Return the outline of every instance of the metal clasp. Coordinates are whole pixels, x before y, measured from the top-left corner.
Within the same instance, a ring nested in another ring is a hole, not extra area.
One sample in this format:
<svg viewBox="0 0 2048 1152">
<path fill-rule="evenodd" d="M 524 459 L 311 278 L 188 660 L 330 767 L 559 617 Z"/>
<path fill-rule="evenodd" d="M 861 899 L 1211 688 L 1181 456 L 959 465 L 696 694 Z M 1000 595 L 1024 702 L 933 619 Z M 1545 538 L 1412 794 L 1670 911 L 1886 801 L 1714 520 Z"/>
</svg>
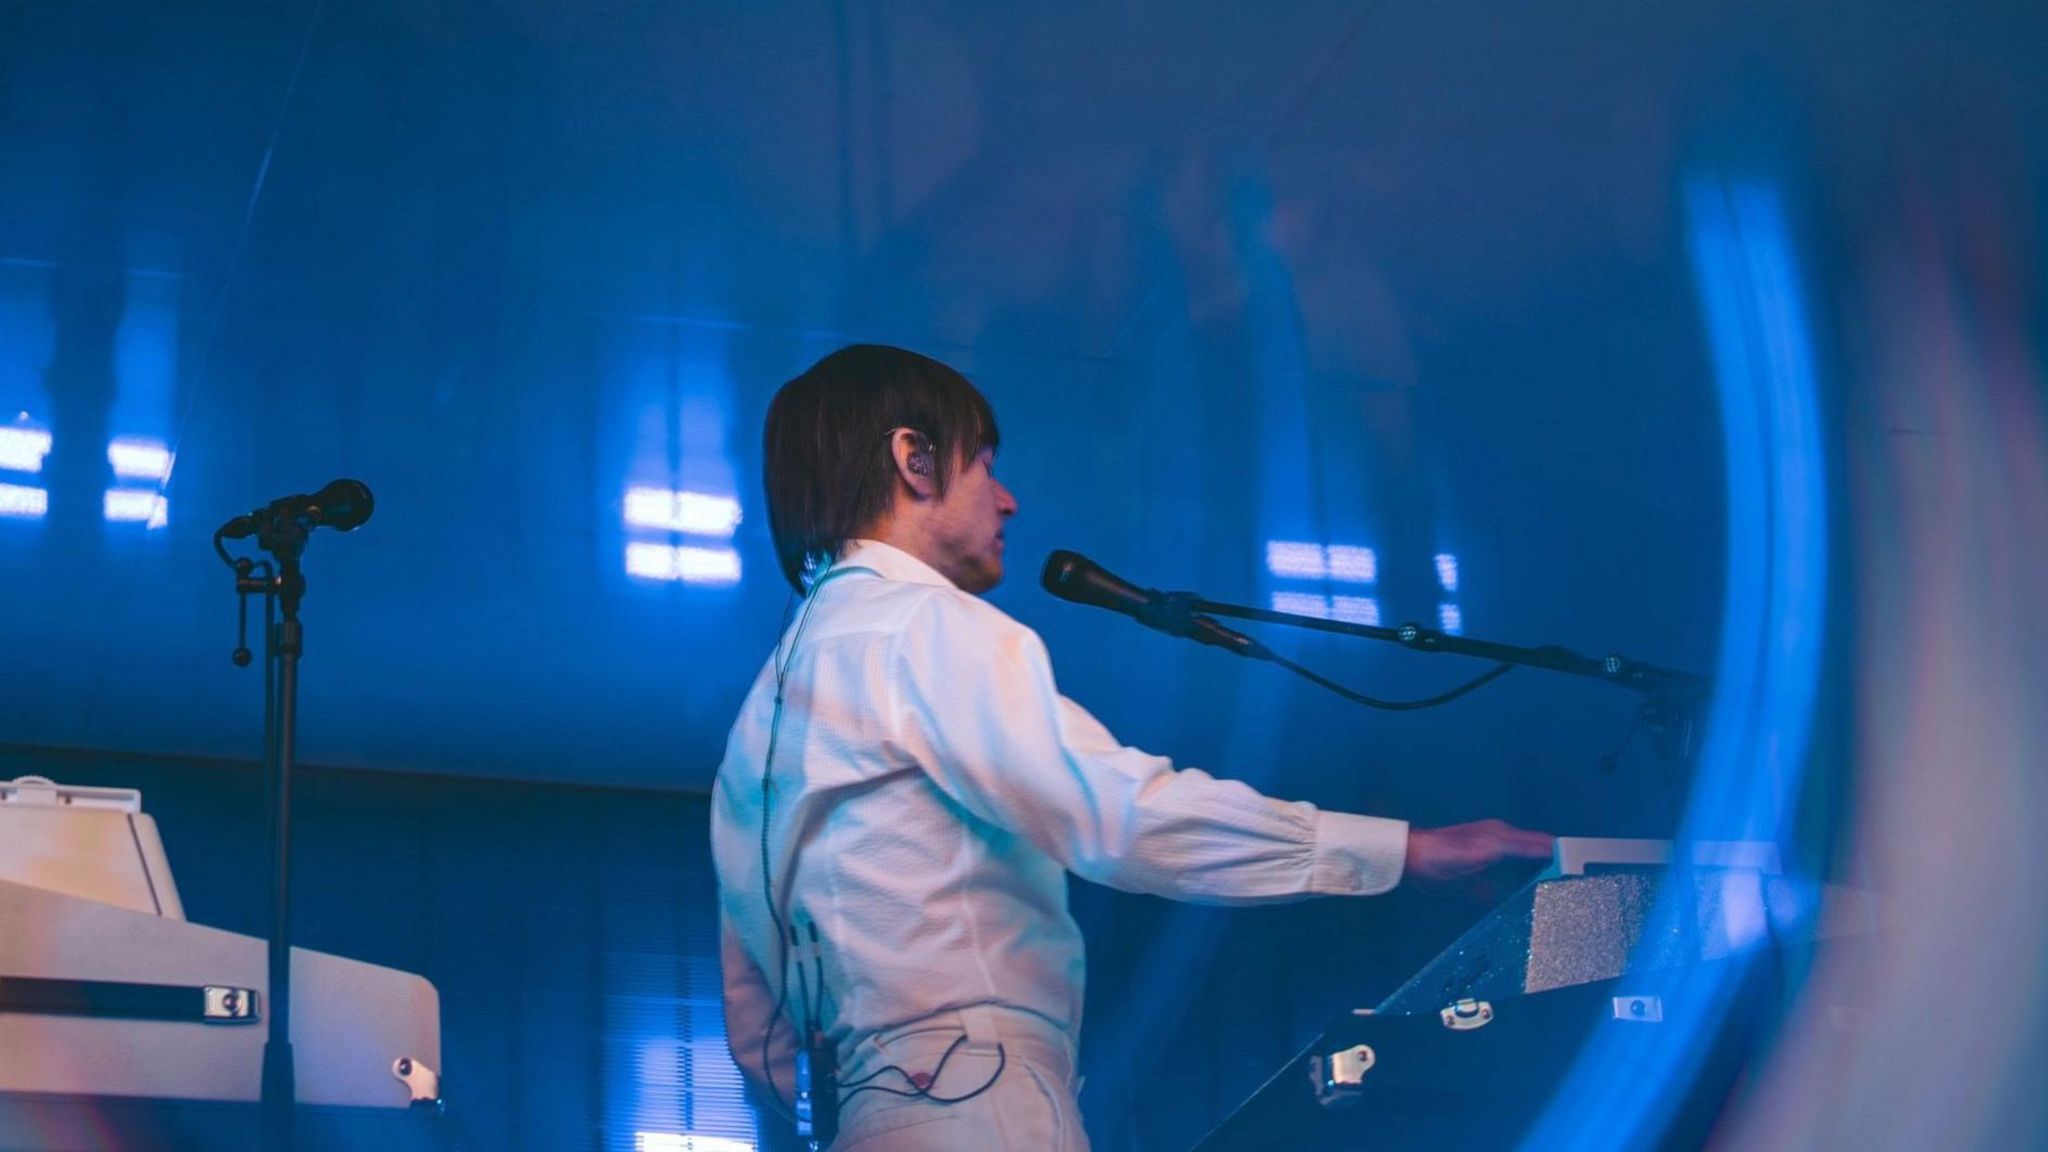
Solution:
<svg viewBox="0 0 2048 1152">
<path fill-rule="evenodd" d="M 203 997 L 202 1018 L 206 1023 L 223 1024 L 244 1024 L 257 1022 L 259 1015 L 258 993 L 254 989 L 208 985 L 202 987 Z"/>
<path fill-rule="evenodd" d="M 1325 1055 L 1317 1054 L 1310 1059 L 1310 1070 L 1316 1098 L 1324 1107 L 1336 1107 L 1354 1103 L 1361 1090 L 1364 1077 L 1376 1063 L 1376 1054 L 1370 1046 L 1361 1044 Z"/>
<path fill-rule="evenodd" d="M 1663 1017 L 1661 997 L 1652 995 L 1639 996 L 1624 996 L 1614 997 L 1612 1003 L 1613 1018 L 1622 1021 L 1652 1023 L 1662 1023 Z"/>
<path fill-rule="evenodd" d="M 1440 1020 L 1446 1028 L 1459 1031 L 1478 1029 L 1491 1022 L 1495 1013 L 1489 1001 L 1465 997 L 1440 1010 Z"/>
<path fill-rule="evenodd" d="M 398 1057 L 392 1064 L 392 1074 L 407 1085 L 411 1094 L 411 1106 L 415 1108 L 428 1108 L 438 1111 L 442 1108 L 438 1074 L 422 1062 L 410 1057 Z"/>
</svg>

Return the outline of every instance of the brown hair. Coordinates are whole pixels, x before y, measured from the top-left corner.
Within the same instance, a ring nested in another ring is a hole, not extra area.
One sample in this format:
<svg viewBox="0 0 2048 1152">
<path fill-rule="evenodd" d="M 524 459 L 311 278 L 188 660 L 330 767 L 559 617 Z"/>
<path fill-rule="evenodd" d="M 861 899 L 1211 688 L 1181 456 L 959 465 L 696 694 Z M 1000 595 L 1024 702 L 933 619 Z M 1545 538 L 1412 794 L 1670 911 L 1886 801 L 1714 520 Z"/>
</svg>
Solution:
<svg viewBox="0 0 2048 1152">
<path fill-rule="evenodd" d="M 905 349 L 880 345 L 852 345 L 829 354 L 780 388 L 769 406 L 764 431 L 764 478 L 770 527 L 781 572 L 801 592 L 808 574 L 829 563 L 846 543 L 872 527 L 889 508 L 895 492 L 895 464 L 888 437 L 895 428 L 914 428 L 929 441 L 937 467 L 935 479 L 941 495 L 955 466 L 983 449 L 997 447 L 1000 435 L 988 400 L 962 375 L 941 362 Z"/>
</svg>

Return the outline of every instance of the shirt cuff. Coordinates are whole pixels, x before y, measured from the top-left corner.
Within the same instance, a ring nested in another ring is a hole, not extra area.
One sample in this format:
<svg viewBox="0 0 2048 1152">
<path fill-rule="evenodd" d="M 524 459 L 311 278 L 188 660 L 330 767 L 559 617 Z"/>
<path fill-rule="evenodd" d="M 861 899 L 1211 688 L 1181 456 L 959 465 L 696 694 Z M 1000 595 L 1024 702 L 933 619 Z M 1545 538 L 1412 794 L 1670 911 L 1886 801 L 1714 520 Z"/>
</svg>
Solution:
<svg viewBox="0 0 2048 1152">
<path fill-rule="evenodd" d="M 1376 895 L 1389 891 L 1399 883 L 1404 870 L 1409 828 L 1407 821 L 1337 812 L 1317 811 L 1315 857 L 1311 882 L 1316 895 Z"/>
</svg>

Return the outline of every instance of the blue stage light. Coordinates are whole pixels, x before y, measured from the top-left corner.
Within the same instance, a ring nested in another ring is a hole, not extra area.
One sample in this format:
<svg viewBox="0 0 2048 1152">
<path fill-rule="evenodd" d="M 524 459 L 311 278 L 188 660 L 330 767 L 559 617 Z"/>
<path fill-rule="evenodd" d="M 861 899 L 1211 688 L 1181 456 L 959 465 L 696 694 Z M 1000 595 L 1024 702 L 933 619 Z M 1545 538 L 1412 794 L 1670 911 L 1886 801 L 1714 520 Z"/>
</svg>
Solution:
<svg viewBox="0 0 2048 1152">
<path fill-rule="evenodd" d="M 39 474 L 52 443 L 51 436 L 48 431 L 28 423 L 25 416 L 11 427 L 0 427 L 0 469 Z"/>
<path fill-rule="evenodd" d="M 46 515 L 48 508 L 48 493 L 43 489 L 21 485 L 0 483 L 0 517 L 27 519 L 41 518 Z"/>
<path fill-rule="evenodd" d="M 624 504 L 624 521 L 627 526 L 730 539 L 741 519 L 741 508 L 734 498 L 691 491 L 635 486 L 627 491 Z"/>
<path fill-rule="evenodd" d="M 138 522 L 151 529 L 159 528 L 167 525 L 167 500 L 163 495 L 153 490 L 116 488 L 106 490 L 103 500 L 103 516 L 108 522 Z"/>
<path fill-rule="evenodd" d="M 1266 546 L 1266 561 L 1269 572 L 1274 576 L 1299 579 L 1323 579 L 1327 574 L 1327 564 L 1324 549 L 1320 544 L 1303 542 L 1269 541 Z"/>
<path fill-rule="evenodd" d="M 741 576 L 741 562 L 737 552 L 729 548 L 712 548 L 633 542 L 626 546 L 625 564 L 627 573 L 638 578 L 722 586 L 737 584 Z"/>
<path fill-rule="evenodd" d="M 172 454 L 165 444 L 156 440 L 123 436 L 110 442 L 107 450 L 109 462 L 116 477 L 162 481 L 169 476 L 172 465 Z"/>
<path fill-rule="evenodd" d="M 634 1135 L 634 1152 L 757 1152 L 754 1142 L 727 1137 L 653 1131 L 636 1131 Z"/>
<path fill-rule="evenodd" d="M 1332 581 L 1350 583 L 1375 583 L 1377 576 L 1376 554 L 1372 548 L 1332 544 L 1327 549 L 1327 562 L 1328 576 Z"/>
<path fill-rule="evenodd" d="M 1326 619 L 1330 618 L 1330 603 L 1327 597 L 1316 594 L 1286 591 L 1276 591 L 1271 594 L 1270 607 L 1274 611 Z"/>
<path fill-rule="evenodd" d="M 1338 621 L 1374 626 L 1380 625 L 1381 619 L 1379 604 L 1376 598 L 1341 595 L 1331 596 L 1331 616 Z"/>
<path fill-rule="evenodd" d="M 1352 545 L 1324 545 L 1311 542 L 1285 541 L 1269 541 L 1266 546 L 1266 562 L 1268 570 L 1273 576 L 1290 579 L 1325 580 L 1346 583 L 1375 583 L 1377 578 L 1377 558 L 1374 549 Z"/>
<path fill-rule="evenodd" d="M 1456 593 L 1459 589 L 1459 571 L 1457 558 L 1453 553 L 1444 552 L 1436 554 L 1434 561 L 1439 585 L 1445 592 Z"/>
</svg>

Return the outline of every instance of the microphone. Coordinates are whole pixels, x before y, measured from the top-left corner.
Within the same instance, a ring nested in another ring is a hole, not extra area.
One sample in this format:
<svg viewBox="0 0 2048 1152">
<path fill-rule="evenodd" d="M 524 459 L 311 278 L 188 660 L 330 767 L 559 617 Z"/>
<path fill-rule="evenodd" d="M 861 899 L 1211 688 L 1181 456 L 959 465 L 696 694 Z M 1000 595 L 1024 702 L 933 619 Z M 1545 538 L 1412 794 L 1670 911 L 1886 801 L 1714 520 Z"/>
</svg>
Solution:
<svg viewBox="0 0 2048 1152">
<path fill-rule="evenodd" d="M 373 496 L 368 486 L 354 479 L 337 479 L 315 493 L 286 496 L 248 514 L 234 517 L 221 526 L 217 535 L 227 539 L 240 539 L 255 535 L 281 522 L 301 521 L 307 529 L 329 527 L 344 532 L 351 531 L 370 519 L 374 506 Z"/>
<path fill-rule="evenodd" d="M 1051 552 L 1042 572 L 1041 583 L 1048 592 L 1067 601 L 1117 611 L 1161 632 L 1225 649 L 1239 655 L 1265 658 L 1269 653 L 1257 640 L 1224 626 L 1212 618 L 1193 613 L 1188 606 L 1197 598 L 1190 593 L 1166 593 L 1129 584 L 1080 554 L 1065 549 Z"/>
</svg>

